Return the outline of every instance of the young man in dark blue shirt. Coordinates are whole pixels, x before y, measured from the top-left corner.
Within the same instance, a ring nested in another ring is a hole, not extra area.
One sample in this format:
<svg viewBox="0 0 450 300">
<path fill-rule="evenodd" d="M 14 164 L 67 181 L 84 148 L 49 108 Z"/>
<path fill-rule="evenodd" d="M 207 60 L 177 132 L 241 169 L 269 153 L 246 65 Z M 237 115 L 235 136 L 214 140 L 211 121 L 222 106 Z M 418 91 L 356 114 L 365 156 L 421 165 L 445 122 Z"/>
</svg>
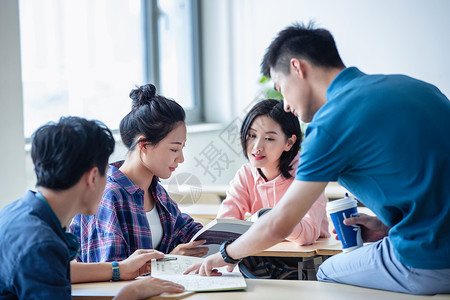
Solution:
<svg viewBox="0 0 450 300">
<path fill-rule="evenodd" d="M 0 260 L 2 264 L 0 270 L 0 299 L 71 299 L 71 262 L 75 257 L 79 248 L 77 238 L 65 231 L 65 226 L 77 213 L 90 214 L 95 213 L 106 183 L 106 170 L 109 156 L 114 151 L 114 139 L 109 129 L 101 123 L 76 117 L 61 118 L 58 123 L 50 123 L 40 128 L 34 133 L 31 154 L 37 177 L 37 192 L 28 191 L 24 197 L 5 207 L 0 213 Z M 145 253 L 138 253 L 129 259 L 129 262 L 121 265 L 73 263 L 72 276 L 76 281 L 133 279 L 145 270 L 151 258 L 161 258 L 162 254 L 154 251 Z M 119 292 L 116 299 L 140 299 L 166 292 L 181 292 L 184 288 L 173 283 L 149 277 L 129 284 Z M 111 273 L 101 271 L 108 267 Z"/>
</svg>

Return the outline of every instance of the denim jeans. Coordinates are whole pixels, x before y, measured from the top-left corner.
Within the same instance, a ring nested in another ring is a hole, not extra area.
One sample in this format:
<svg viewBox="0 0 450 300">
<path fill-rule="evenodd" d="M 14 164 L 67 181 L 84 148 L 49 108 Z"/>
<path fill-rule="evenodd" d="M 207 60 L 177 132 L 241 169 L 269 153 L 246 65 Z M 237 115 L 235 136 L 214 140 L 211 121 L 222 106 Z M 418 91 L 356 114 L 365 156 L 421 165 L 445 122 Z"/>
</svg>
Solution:
<svg viewBox="0 0 450 300">
<path fill-rule="evenodd" d="M 341 283 L 363 287 L 406 293 L 413 294 L 425 294 L 450 293 L 450 269 L 421 269 L 409 267 L 401 263 L 395 256 L 392 246 L 388 237 L 376 242 L 362 247 L 347 253 L 341 253 L 326 260 L 320 267 L 317 274 L 317 279 L 321 281 Z"/>
</svg>

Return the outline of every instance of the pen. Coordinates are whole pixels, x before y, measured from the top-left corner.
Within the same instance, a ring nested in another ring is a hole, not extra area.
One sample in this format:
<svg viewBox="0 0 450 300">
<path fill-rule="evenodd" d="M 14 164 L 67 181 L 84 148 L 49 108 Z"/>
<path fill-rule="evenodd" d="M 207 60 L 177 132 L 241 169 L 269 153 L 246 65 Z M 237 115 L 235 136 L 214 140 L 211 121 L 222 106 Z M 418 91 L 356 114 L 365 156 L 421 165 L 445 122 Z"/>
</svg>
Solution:
<svg viewBox="0 0 450 300">
<path fill-rule="evenodd" d="M 177 258 L 175 257 L 163 257 L 165 258 L 157 259 L 156 260 L 157 262 L 164 261 L 168 261 L 177 260 Z"/>
</svg>

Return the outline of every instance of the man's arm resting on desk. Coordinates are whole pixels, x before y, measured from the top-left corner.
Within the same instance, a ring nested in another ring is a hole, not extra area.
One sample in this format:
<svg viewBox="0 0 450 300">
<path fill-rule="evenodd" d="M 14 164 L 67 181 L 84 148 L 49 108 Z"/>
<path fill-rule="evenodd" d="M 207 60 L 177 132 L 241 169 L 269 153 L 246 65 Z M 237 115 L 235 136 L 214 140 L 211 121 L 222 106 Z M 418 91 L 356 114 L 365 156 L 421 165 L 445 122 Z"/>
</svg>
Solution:
<svg viewBox="0 0 450 300">
<path fill-rule="evenodd" d="M 118 300 L 124 299 L 129 300 L 140 299 L 144 299 L 164 293 L 180 293 L 184 291 L 184 286 L 168 281 L 156 278 L 150 276 L 143 279 L 137 280 L 129 284 L 122 288 L 119 292 L 113 299 Z"/>
<path fill-rule="evenodd" d="M 135 278 L 140 275 L 145 274 L 150 272 L 151 264 L 151 259 L 156 259 L 165 257 L 163 253 L 152 249 L 140 249 L 136 251 L 126 259 L 118 263 L 119 265 L 120 280 L 130 280 Z M 74 283 L 86 282 L 107 281 L 111 280 L 113 276 L 112 266 L 111 262 L 91 263 L 71 262 L 71 282 Z"/>
<path fill-rule="evenodd" d="M 323 191 L 328 182 L 308 182 L 295 180 L 280 201 L 269 213 L 257 222 L 244 234 L 226 248 L 226 252 L 232 259 L 238 259 L 258 253 L 268 248 L 285 239 L 290 233 L 294 227 L 308 211 L 314 202 Z M 213 268 L 219 267 L 227 265 L 223 260 L 219 252 L 207 258 L 202 264 L 191 267 L 186 272 L 198 271 L 200 275 L 215 275 L 212 271 Z"/>
<path fill-rule="evenodd" d="M 104 281 L 108 281 L 112 279 L 113 272 L 111 263 L 103 262 L 105 263 L 89 263 L 75 262 L 71 262 L 71 282 L 74 283 L 89 282 Z"/>
</svg>

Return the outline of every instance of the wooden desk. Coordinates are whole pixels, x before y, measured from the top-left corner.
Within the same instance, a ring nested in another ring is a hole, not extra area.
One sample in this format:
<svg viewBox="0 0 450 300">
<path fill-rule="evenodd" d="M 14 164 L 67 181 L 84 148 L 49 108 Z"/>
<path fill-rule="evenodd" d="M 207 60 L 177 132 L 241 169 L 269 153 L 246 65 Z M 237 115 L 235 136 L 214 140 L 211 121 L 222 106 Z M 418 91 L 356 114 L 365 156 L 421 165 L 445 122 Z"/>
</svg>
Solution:
<svg viewBox="0 0 450 300">
<path fill-rule="evenodd" d="M 331 238 L 321 238 L 312 245 L 304 246 L 298 246 L 297 244 L 287 241 L 282 242 L 262 252 L 255 255 L 256 256 L 288 257 L 312 257 L 318 255 L 334 255 L 342 252 L 342 246 L 340 242 L 334 238 L 334 233 Z M 216 204 L 194 204 L 190 205 L 179 205 L 181 211 L 190 215 L 197 221 L 199 221 L 204 225 L 215 219 L 220 205 Z M 371 210 L 366 207 L 358 207 L 358 211 L 370 215 L 375 215 Z M 334 227 L 329 217 L 330 233 Z"/>
<path fill-rule="evenodd" d="M 342 248 L 341 243 L 333 238 L 319 238 L 316 242 L 311 245 L 304 246 L 300 246 L 295 243 L 288 241 L 284 241 L 277 244 L 253 256 L 260 256 L 283 257 L 312 257 L 318 255 L 334 255 L 338 253 L 342 252 Z"/>
<path fill-rule="evenodd" d="M 333 233 L 331 238 L 321 238 L 314 244 L 312 245 L 316 245 L 317 249 L 316 251 L 316 255 L 327 255 L 329 256 L 337 254 L 342 252 L 342 243 L 338 240 L 335 239 Z"/>
<path fill-rule="evenodd" d="M 450 295 L 420 296 L 363 288 L 347 285 L 313 281 L 266 280 L 256 279 L 246 279 L 248 287 L 246 291 L 202 293 L 195 293 L 188 296 L 184 299 L 193 300 L 228 300 L 231 298 L 234 300 L 245 300 L 256 299 L 260 300 L 271 299 L 303 299 L 326 300 L 332 299 L 337 300 L 362 299 L 367 300 L 408 300 L 412 299 L 417 300 L 450 300 Z M 72 293 L 73 299 L 85 300 L 102 299 L 111 299 L 127 282 L 103 282 L 99 283 L 72 284 Z M 168 297 L 152 297 L 151 300 L 162 299 L 171 299 Z"/>
<path fill-rule="evenodd" d="M 289 257 L 312 257 L 318 255 L 334 255 L 342 252 L 342 246 L 340 242 L 334 239 L 333 233 L 331 238 L 321 238 L 312 245 L 305 246 L 301 246 L 289 241 L 285 241 L 273 246 L 266 250 L 253 256 Z M 195 204 L 191 205 L 178 205 L 181 211 L 190 215 L 197 221 L 199 221 L 204 225 L 215 219 L 220 205 L 208 204 Z M 368 213 L 368 208 L 367 210 L 363 212 Z M 329 220 L 330 224 L 331 220 Z"/>
<path fill-rule="evenodd" d="M 133 281 L 118 281 L 116 282 L 98 282 L 86 283 L 72 284 L 72 298 L 75 300 L 107 300 L 111 299 L 119 293 L 120 289 Z M 184 299 L 194 294 L 194 292 L 186 292 L 181 294 L 171 295 L 166 295 L 156 296 L 147 298 L 153 300 Z"/>
<path fill-rule="evenodd" d="M 273 246 L 253 256 L 289 258 L 296 258 L 298 265 L 298 278 L 306 280 L 316 280 L 317 270 L 324 260 L 330 256 L 342 252 L 342 248 L 341 243 L 333 238 L 321 238 L 314 243 L 315 244 L 304 246 L 300 246 L 293 242 L 288 241 L 284 241 Z"/>
</svg>

